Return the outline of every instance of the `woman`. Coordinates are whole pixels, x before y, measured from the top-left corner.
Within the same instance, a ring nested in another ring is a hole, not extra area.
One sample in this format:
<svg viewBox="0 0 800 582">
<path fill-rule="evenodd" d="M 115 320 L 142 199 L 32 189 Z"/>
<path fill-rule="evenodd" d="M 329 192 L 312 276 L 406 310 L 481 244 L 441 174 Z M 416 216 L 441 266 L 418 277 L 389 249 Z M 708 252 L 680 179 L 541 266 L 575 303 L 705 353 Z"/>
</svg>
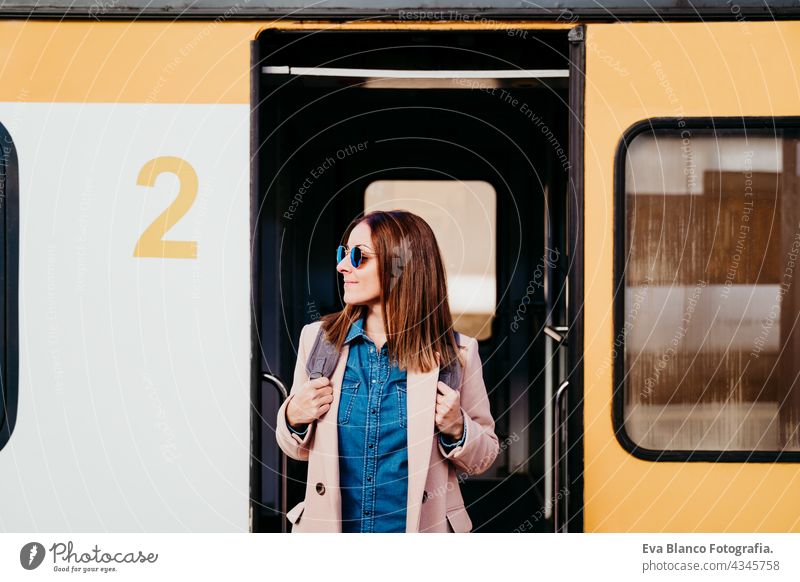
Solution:
<svg viewBox="0 0 800 582">
<path fill-rule="evenodd" d="M 429 225 L 419 217 L 406 211 L 376 212 L 355 219 L 344 234 L 348 244 L 337 249 L 337 270 L 343 275 L 345 309 L 302 328 L 292 391 L 277 413 L 277 443 L 290 458 L 309 461 L 305 500 L 286 513 L 294 532 L 466 532 L 473 528 L 461 495 L 456 471 L 473 475 L 488 470 L 499 452 L 475 338 L 461 335 L 457 344 L 448 303 L 445 272 L 438 244 Z M 309 380 L 305 363 L 321 327 L 340 355 L 332 377 Z M 446 367 L 458 357 L 463 372 L 460 390 L 438 381 L 440 366 Z"/>
</svg>

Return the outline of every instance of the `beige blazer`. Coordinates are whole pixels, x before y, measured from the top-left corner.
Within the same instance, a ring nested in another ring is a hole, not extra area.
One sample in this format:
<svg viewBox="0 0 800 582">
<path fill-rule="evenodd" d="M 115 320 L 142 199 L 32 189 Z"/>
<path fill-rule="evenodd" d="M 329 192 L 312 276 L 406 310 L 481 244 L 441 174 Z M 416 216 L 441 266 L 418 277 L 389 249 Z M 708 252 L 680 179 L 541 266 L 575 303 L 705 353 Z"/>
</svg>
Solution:
<svg viewBox="0 0 800 582">
<path fill-rule="evenodd" d="M 435 437 L 435 406 L 439 368 L 423 373 L 407 372 L 407 415 L 408 481 L 407 532 L 470 532 L 473 526 L 463 501 L 456 471 L 473 475 L 484 472 L 491 466 L 500 450 L 482 374 L 477 339 L 460 334 L 460 346 L 465 359 L 461 392 L 461 406 L 466 422 L 466 438 L 464 444 L 446 452 Z M 285 419 L 286 407 L 296 391 L 309 379 L 305 367 L 307 358 L 322 322 L 315 322 L 304 327 L 301 334 L 293 384 L 289 396 L 277 412 L 276 441 L 287 456 L 309 463 L 305 499 L 286 513 L 294 532 L 341 532 L 341 499 L 340 495 L 337 421 L 341 387 L 350 346 L 344 346 L 332 378 L 333 400 L 331 407 L 322 417 L 311 424 L 303 438 L 289 431 Z"/>
</svg>

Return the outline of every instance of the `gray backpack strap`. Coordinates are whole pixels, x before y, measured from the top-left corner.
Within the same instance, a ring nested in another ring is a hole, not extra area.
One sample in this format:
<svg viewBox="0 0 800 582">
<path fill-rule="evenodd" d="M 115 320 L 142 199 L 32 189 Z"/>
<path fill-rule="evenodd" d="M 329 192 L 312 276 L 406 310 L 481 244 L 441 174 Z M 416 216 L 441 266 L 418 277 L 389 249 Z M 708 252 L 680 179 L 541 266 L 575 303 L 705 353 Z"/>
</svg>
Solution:
<svg viewBox="0 0 800 582">
<path fill-rule="evenodd" d="M 455 390 L 460 391 L 463 372 L 461 363 L 456 359 L 451 365 L 444 369 L 440 369 L 439 377 L 438 380 Z M 455 332 L 456 343 L 458 344 L 460 340 L 459 333 Z"/>
<path fill-rule="evenodd" d="M 306 363 L 306 368 L 310 379 L 315 379 L 323 376 L 330 379 L 336 367 L 339 358 L 339 354 L 334 345 L 328 341 L 321 326 L 320 328 L 310 354 Z"/>
</svg>

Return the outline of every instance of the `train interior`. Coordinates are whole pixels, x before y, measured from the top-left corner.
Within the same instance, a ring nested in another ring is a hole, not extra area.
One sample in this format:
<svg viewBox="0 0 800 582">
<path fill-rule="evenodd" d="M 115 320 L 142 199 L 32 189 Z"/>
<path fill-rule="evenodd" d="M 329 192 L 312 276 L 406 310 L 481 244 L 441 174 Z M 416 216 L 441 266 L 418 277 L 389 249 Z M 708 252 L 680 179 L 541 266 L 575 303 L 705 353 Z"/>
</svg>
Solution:
<svg viewBox="0 0 800 582">
<path fill-rule="evenodd" d="M 566 323 L 568 180 L 568 43 L 565 31 L 434 31 L 380 32 L 266 30 L 253 45 L 253 90 L 255 221 L 257 226 L 258 338 L 261 349 L 261 370 L 291 386 L 300 329 L 320 316 L 343 308 L 341 278 L 335 269 L 335 249 L 350 220 L 364 210 L 402 208 L 421 214 L 433 227 L 445 259 L 455 329 L 477 338 L 501 452 L 489 472 L 463 479 L 461 487 L 475 532 L 553 531 L 552 399 L 566 364 L 557 331 Z M 283 513 L 304 497 L 305 464 L 281 457 L 274 438 L 274 418 L 282 397 L 273 382 L 262 381 L 256 398 L 261 428 L 254 451 L 253 531 L 288 531 Z"/>
</svg>

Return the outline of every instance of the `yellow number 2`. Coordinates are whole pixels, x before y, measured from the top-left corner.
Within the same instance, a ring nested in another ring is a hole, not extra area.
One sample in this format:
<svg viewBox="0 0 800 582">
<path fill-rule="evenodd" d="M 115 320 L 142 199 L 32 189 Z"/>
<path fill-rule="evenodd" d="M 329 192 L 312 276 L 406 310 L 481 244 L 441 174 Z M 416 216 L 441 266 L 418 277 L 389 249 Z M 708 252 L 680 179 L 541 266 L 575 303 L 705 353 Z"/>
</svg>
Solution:
<svg viewBox="0 0 800 582">
<path fill-rule="evenodd" d="M 163 173 L 172 173 L 178 177 L 180 185 L 178 195 L 170 206 L 156 218 L 142 234 L 138 241 L 134 250 L 134 257 L 159 258 L 175 258 L 192 259 L 197 258 L 197 241 L 179 241 L 163 240 L 163 236 L 182 218 L 191 207 L 196 197 L 198 189 L 198 178 L 196 172 L 189 163 L 179 157 L 163 156 L 149 161 L 142 168 L 137 179 L 137 184 L 141 186 L 153 187 L 159 175 Z"/>
</svg>

